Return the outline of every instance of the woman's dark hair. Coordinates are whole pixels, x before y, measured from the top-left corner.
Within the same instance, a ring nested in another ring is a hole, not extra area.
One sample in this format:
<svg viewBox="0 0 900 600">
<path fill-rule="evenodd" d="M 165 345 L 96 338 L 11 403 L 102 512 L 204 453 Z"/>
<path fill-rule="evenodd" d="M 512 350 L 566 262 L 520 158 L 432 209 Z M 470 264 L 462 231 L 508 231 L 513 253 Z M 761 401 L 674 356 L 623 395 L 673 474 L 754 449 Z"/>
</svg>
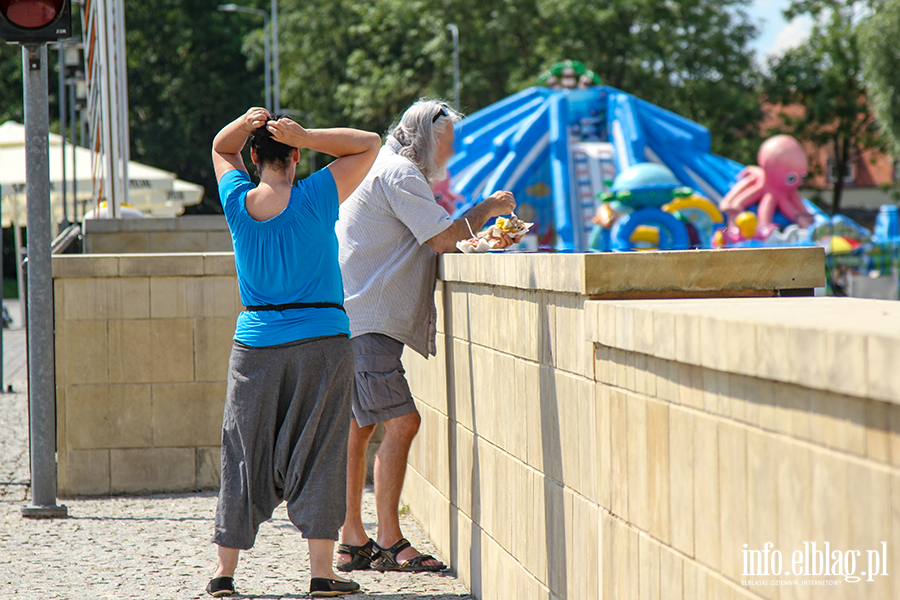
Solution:
<svg viewBox="0 0 900 600">
<path fill-rule="evenodd" d="M 259 165 L 260 170 L 266 167 L 271 167 L 277 170 L 282 171 L 288 167 L 291 154 L 295 148 L 274 140 L 266 125 L 263 125 L 252 132 L 250 142 L 251 148 L 255 151 Z M 287 116 L 286 115 L 275 115 L 270 119 L 276 121 Z"/>
</svg>

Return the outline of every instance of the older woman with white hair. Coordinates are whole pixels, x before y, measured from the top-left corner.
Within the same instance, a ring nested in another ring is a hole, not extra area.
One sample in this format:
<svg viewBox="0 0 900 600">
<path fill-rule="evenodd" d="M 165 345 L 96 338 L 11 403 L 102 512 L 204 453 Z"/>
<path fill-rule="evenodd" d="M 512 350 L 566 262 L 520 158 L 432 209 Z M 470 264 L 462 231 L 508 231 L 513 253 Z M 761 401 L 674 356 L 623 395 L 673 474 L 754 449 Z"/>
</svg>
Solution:
<svg viewBox="0 0 900 600">
<path fill-rule="evenodd" d="M 336 567 L 343 571 L 371 568 L 383 571 L 438 571 L 447 567 L 431 556 L 421 555 L 404 538 L 399 525 L 398 508 L 409 448 L 421 422 L 400 359 L 405 344 L 427 358 L 436 353 L 436 314 L 434 299 L 437 254 L 456 251 L 456 242 L 471 237 L 470 230 L 479 231 L 490 218 L 511 213 L 516 205 L 511 193 L 499 191 L 475 206 L 464 217 L 455 220 L 436 202 L 430 186 L 446 177 L 446 165 L 454 153 L 454 124 L 461 116 L 442 101 L 424 100 L 414 103 L 392 129 L 366 179 L 342 205 L 336 230 L 340 246 L 339 256 L 345 293 L 344 306 L 349 317 L 356 372 L 348 457 L 346 513 Z M 366 472 L 366 447 L 378 422 L 384 423 L 384 437 L 376 457 L 374 474 L 378 523 L 377 540 L 368 538 L 361 516 L 361 501 Z M 506 236 L 493 241 L 497 248 L 508 246 L 512 241 Z"/>
</svg>

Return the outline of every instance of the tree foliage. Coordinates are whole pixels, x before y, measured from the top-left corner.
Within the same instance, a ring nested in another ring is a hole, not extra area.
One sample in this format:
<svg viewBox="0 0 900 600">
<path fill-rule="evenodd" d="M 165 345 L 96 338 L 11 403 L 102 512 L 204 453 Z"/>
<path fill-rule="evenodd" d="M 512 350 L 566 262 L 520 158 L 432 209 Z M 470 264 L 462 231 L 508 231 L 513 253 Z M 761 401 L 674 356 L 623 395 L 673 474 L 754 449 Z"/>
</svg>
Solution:
<svg viewBox="0 0 900 600">
<path fill-rule="evenodd" d="M 611 2 L 582 2 L 578 0 L 539 1 L 542 15 L 549 28 L 538 44 L 541 61 L 545 64 L 563 58 L 579 59 L 602 76 L 608 84 L 636 95 L 705 125 L 711 130 L 714 151 L 744 162 L 752 161 L 760 143 L 759 126 L 762 116 L 758 95 L 759 72 L 749 45 L 759 32 L 747 17 L 745 9 L 749 2 L 745 0 L 660 2 L 652 0 L 618 0 Z"/>
<path fill-rule="evenodd" d="M 24 121 L 22 67 L 22 51 L 20 46 L 14 45 L 0 44 L 0 123 L 12 120 L 22 123 Z"/>
<path fill-rule="evenodd" d="M 878 3 L 875 10 L 862 27 L 860 39 L 865 69 L 865 77 L 869 92 L 869 99 L 880 129 L 890 141 L 895 155 L 900 159 L 900 45 L 897 38 L 900 33 L 900 0 L 884 0 Z"/>
<path fill-rule="evenodd" d="M 781 117 L 788 131 L 802 141 L 811 142 L 818 147 L 827 147 L 834 158 L 836 174 L 832 196 L 832 212 L 839 212 L 844 188 L 844 179 L 841 175 L 845 173 L 859 149 L 875 145 L 877 141 L 872 126 L 873 117 L 867 99 L 860 50 L 860 35 L 858 24 L 860 4 L 852 0 L 799 0 L 793 2 L 784 15 L 789 19 L 801 14 L 809 14 L 816 20 L 808 42 L 789 51 L 770 62 L 771 74 L 767 81 L 766 90 L 769 101 L 782 105 L 801 105 L 804 109 L 798 117 L 782 112 Z"/>
<path fill-rule="evenodd" d="M 248 69 L 248 59 L 242 52 L 243 38 L 258 25 L 244 16 L 216 11 L 217 0 L 131 0 L 126 2 L 128 69 L 132 159 L 177 173 L 180 178 L 205 185 L 204 212 L 221 210 L 210 156 L 212 138 L 225 123 L 241 114 L 251 105 L 260 105 L 264 96 L 262 67 Z"/>
<path fill-rule="evenodd" d="M 749 44 L 757 33 L 743 9 L 750 0 L 688 0 L 681 2 L 618 0 L 446 0 L 440 3 L 423 0 L 288 0 L 282 3 L 282 42 L 283 104 L 290 102 L 311 113 L 317 122 L 345 122 L 383 132 L 405 107 L 421 96 L 452 97 L 452 46 L 446 24 L 457 23 L 460 33 L 461 102 L 463 111 L 472 112 L 528 86 L 551 64 L 567 58 L 581 60 L 611 84 L 709 126 L 713 134 L 714 150 L 740 160 L 751 158 L 759 144 L 758 124 L 762 116 L 756 95 L 758 76 Z"/>
<path fill-rule="evenodd" d="M 752 161 L 760 141 L 759 73 L 749 44 L 758 32 L 745 12 L 749 0 L 295 0 L 280 0 L 281 105 L 310 114 L 317 126 L 347 125 L 382 132 L 418 97 L 453 97 L 452 44 L 446 24 L 457 23 L 460 31 L 461 108 L 468 114 L 529 86 L 553 63 L 566 59 L 581 60 L 610 84 L 708 126 L 712 133 L 714 152 L 745 162 Z M 252 16 L 216 12 L 220 0 L 126 0 L 126 16 L 132 152 L 134 159 L 165 169 L 206 187 L 206 203 L 200 210 L 211 211 L 219 204 L 209 154 L 212 137 L 225 122 L 263 100 L 262 21 Z M 0 118 L 21 118 L 21 62 L 18 48 L 0 46 Z M 269 0 L 245 0 L 241 4 L 268 10 Z"/>
</svg>

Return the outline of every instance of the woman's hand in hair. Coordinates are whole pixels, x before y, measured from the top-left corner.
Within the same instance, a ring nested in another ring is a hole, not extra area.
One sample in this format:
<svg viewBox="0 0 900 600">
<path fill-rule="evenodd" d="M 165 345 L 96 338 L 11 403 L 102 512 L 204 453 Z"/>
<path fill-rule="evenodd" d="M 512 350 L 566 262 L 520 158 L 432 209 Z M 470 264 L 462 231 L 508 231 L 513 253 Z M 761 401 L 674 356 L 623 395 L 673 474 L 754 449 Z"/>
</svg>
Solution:
<svg viewBox="0 0 900 600">
<path fill-rule="evenodd" d="M 219 132 L 214 139 L 212 156 L 217 180 L 221 179 L 228 171 L 235 170 L 246 171 L 241 154 L 249 135 L 256 129 L 265 125 L 270 117 L 269 112 L 263 108 L 251 108 L 243 115 L 236 118 Z"/>
<path fill-rule="evenodd" d="M 276 121 L 268 120 L 267 129 L 271 132 L 273 140 L 295 148 L 304 148 L 308 134 L 307 130 L 291 119 L 285 117 Z"/>
<path fill-rule="evenodd" d="M 255 107 L 248 110 L 243 117 L 242 122 L 242 126 L 248 135 L 268 122 L 271 116 L 267 109 L 258 107 Z"/>
</svg>

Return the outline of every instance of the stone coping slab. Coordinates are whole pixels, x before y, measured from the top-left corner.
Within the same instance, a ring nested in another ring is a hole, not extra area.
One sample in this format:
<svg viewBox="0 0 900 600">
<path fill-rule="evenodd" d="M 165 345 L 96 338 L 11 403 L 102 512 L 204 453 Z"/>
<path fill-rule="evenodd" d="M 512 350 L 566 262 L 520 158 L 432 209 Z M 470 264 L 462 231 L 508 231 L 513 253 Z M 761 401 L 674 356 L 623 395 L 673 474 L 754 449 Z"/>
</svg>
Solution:
<svg viewBox="0 0 900 600">
<path fill-rule="evenodd" d="M 773 295 L 776 290 L 809 289 L 825 284 L 824 251 L 820 248 L 762 248 L 758 249 L 676 251 L 666 252 L 573 254 L 515 253 L 476 255 L 450 254 L 440 257 L 440 277 L 444 280 L 581 294 L 599 298 L 662 297 Z M 54 277 L 115 277 L 159 275 L 235 275 L 233 252 L 217 253 L 190 253 L 107 255 L 60 255 L 53 258 Z"/>
<path fill-rule="evenodd" d="M 236 271 L 233 252 L 219 252 L 218 253 L 120 254 L 60 255 L 53 256 L 53 278 L 63 278 L 155 276 L 235 275 Z"/>
<path fill-rule="evenodd" d="M 587 341 L 622 350 L 721 371 L 900 404 L 900 302 L 846 298 L 822 297 L 818 298 L 727 298 L 686 300 L 592 301 L 585 302 L 585 337 Z"/>
<path fill-rule="evenodd" d="M 526 253 L 480 254 L 449 254 L 441 256 L 439 275 L 442 280 L 581 294 L 597 298 L 728 296 L 773 296 L 777 290 L 806 290 L 825 285 L 825 256 L 823 248 L 811 247 L 767 248 L 576 254 Z"/>
<path fill-rule="evenodd" d="M 82 229 L 85 234 L 144 231 L 229 231 L 224 215 L 196 215 L 183 217 L 167 218 L 154 218 L 150 217 L 134 219 L 88 219 L 83 222 Z"/>
</svg>

